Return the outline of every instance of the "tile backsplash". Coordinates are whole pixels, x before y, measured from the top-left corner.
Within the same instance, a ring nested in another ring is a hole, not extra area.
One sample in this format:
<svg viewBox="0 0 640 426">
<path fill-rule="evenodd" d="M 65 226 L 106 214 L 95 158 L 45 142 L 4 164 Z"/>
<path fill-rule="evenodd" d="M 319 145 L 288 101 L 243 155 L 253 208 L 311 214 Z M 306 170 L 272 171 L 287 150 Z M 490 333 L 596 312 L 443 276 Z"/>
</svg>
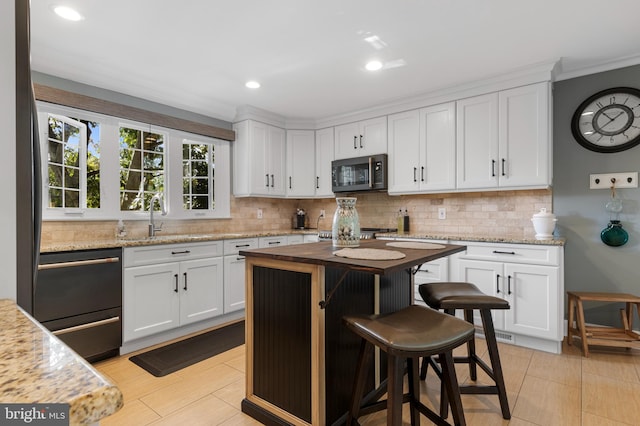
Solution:
<svg viewBox="0 0 640 426">
<path fill-rule="evenodd" d="M 411 233 L 459 235 L 501 235 L 526 238 L 535 236 L 530 218 L 543 207 L 552 212 L 552 190 L 525 190 L 520 191 L 506 191 L 390 196 L 385 193 L 360 193 L 355 195 L 358 199 L 356 206 L 362 227 L 384 227 L 395 228 L 397 211 L 406 209 L 410 217 Z M 231 198 L 231 219 L 199 220 L 164 220 L 162 234 L 201 234 L 240 232 L 265 232 L 289 230 L 293 228 L 294 217 L 297 207 L 307 211 L 307 227 L 329 230 L 336 207 L 335 199 L 307 199 Z M 114 239 L 117 221 L 48 221 L 43 223 L 42 243 Z M 129 237 L 141 237 L 146 235 L 148 222 L 144 220 L 125 221 Z M 441 207 L 446 209 L 446 219 L 438 219 L 438 211 Z M 257 219 L 257 208 L 262 209 L 263 219 Z M 326 217 L 319 220 L 320 209 L 325 209 Z"/>
</svg>

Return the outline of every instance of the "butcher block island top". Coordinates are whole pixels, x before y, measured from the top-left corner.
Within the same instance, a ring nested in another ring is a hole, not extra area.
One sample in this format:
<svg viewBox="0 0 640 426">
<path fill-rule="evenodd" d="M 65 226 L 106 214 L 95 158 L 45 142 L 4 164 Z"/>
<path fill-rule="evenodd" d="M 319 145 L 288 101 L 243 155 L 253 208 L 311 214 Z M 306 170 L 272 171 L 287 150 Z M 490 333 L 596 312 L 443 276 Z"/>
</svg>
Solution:
<svg viewBox="0 0 640 426">
<path fill-rule="evenodd" d="M 4 404 L 69 404 L 69 412 L 68 425 L 83 425 L 94 424 L 119 410 L 123 405 L 123 397 L 121 391 L 83 359 L 16 305 L 14 301 L 0 298 L 0 379 L 0 402 Z"/>
<path fill-rule="evenodd" d="M 354 249 L 388 250 L 404 254 L 404 258 L 387 260 L 378 260 L 356 259 L 343 257 L 333 254 L 343 249 L 339 247 L 333 247 L 331 242 L 324 242 L 240 251 L 240 255 L 298 263 L 312 264 L 341 269 L 345 269 L 383 275 L 417 266 L 427 262 L 465 250 L 466 246 L 460 245 L 442 244 L 440 248 L 417 249 L 390 246 L 388 241 L 377 240 L 360 241 L 360 246 Z"/>
</svg>

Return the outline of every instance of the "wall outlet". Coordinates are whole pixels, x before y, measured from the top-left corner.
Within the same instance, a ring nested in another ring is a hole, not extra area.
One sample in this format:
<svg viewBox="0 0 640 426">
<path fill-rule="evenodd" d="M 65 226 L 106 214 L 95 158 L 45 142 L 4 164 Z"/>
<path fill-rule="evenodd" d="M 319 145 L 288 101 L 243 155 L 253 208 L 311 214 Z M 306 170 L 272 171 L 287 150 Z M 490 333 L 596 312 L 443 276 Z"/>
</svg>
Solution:
<svg viewBox="0 0 640 426">
<path fill-rule="evenodd" d="M 446 219 L 446 208 L 442 207 L 441 207 L 439 208 L 438 209 L 438 219 L 442 220 Z"/>
<path fill-rule="evenodd" d="M 260 208 L 258 208 L 257 211 L 257 219 L 262 219 L 263 217 L 263 210 Z"/>
<path fill-rule="evenodd" d="M 320 210 L 320 216 L 318 217 L 322 218 L 325 218 L 325 210 L 323 209 Z"/>
</svg>

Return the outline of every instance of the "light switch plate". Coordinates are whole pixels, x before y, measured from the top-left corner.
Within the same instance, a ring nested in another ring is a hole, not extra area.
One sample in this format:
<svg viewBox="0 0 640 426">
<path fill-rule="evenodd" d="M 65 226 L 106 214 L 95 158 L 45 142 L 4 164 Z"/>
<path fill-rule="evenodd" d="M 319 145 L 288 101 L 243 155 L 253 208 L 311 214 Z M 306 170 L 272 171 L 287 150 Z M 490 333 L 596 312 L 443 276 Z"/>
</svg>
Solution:
<svg viewBox="0 0 640 426">
<path fill-rule="evenodd" d="M 638 172 L 624 172 L 622 173 L 590 174 L 590 189 L 609 189 L 614 185 L 616 189 L 625 188 L 638 188 Z"/>
</svg>

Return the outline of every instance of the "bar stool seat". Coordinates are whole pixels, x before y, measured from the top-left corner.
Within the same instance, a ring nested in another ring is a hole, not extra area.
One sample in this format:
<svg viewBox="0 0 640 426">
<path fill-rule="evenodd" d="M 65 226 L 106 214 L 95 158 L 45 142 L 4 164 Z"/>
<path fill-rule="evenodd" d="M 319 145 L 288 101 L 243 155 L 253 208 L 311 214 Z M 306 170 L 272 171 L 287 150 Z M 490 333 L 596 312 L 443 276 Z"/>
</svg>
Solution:
<svg viewBox="0 0 640 426">
<path fill-rule="evenodd" d="M 472 324 L 428 308 L 413 305 L 391 314 L 347 316 L 343 318 L 344 324 L 362 339 L 347 425 L 356 424 L 359 416 L 387 408 L 387 425 L 402 425 L 402 402 L 409 402 L 411 406 L 411 425 L 419 424 L 419 413 L 423 414 L 437 425 L 449 425 L 444 419 L 420 402 L 418 371 L 419 358 L 439 355 L 442 371 L 443 388 L 451 402 L 452 416 L 456 425 L 465 425 L 452 354 L 453 349 L 473 339 L 475 329 Z M 387 400 L 361 406 L 368 370 L 375 345 L 387 353 Z M 409 394 L 403 395 L 404 360 L 407 359 Z"/>
<path fill-rule="evenodd" d="M 457 308 L 464 310 L 465 320 L 473 324 L 473 310 L 479 310 L 483 325 L 483 329 L 491 363 L 491 368 L 476 354 L 474 339 L 467 342 L 467 357 L 454 357 L 454 363 L 469 363 L 470 377 L 472 381 L 477 380 L 477 366 L 481 367 L 496 384 L 491 386 L 470 385 L 460 386 L 460 394 L 498 394 L 503 418 L 507 420 L 511 417 L 493 323 L 491 309 L 510 309 L 509 303 L 505 299 L 487 295 L 472 283 L 464 282 L 440 282 L 423 284 L 419 286 L 419 292 L 425 302 L 433 309 L 443 309 L 447 314 L 454 315 Z M 442 376 L 436 363 L 431 357 L 424 357 L 422 364 L 421 379 L 425 380 L 428 366 L 432 365 L 438 376 Z M 447 401 L 441 397 L 441 416 L 445 416 L 447 412 Z"/>
</svg>

